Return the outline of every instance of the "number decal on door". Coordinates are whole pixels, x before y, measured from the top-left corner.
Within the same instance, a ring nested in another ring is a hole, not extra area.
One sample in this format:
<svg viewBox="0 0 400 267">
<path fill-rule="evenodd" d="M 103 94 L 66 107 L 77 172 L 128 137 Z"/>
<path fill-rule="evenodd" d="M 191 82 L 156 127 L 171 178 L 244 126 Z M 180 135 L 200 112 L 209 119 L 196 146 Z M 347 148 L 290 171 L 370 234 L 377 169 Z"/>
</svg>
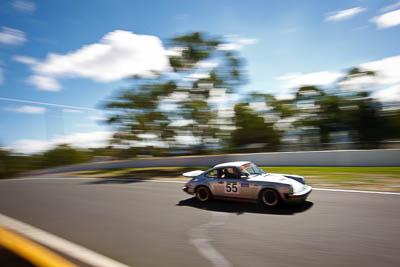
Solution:
<svg viewBox="0 0 400 267">
<path fill-rule="evenodd" d="M 227 194 L 239 194 L 239 187 L 237 182 L 225 182 L 224 193 Z"/>
</svg>

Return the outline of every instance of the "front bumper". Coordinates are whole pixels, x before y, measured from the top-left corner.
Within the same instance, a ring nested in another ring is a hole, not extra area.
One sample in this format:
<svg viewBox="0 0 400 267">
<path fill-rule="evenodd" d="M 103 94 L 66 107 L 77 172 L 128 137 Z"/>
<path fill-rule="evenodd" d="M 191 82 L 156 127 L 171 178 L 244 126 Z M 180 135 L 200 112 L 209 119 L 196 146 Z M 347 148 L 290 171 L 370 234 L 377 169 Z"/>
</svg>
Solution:
<svg viewBox="0 0 400 267">
<path fill-rule="evenodd" d="M 308 196 L 312 191 L 312 187 L 307 185 L 305 185 L 305 188 L 301 191 L 294 194 L 286 194 L 284 200 L 285 202 L 290 203 L 300 203 L 306 200 Z"/>
<path fill-rule="evenodd" d="M 192 188 L 190 188 L 186 186 L 185 185 L 182 189 L 183 191 L 191 195 L 195 194 L 194 193 L 194 189 Z"/>
</svg>

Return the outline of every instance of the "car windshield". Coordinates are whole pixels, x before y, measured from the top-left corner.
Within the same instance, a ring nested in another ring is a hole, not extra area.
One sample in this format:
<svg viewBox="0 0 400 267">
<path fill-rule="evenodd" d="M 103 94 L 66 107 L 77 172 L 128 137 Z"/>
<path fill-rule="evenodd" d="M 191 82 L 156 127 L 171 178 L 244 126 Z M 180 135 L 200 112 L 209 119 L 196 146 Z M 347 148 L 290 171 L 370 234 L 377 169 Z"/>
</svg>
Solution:
<svg viewBox="0 0 400 267">
<path fill-rule="evenodd" d="M 263 170 L 254 164 L 248 164 L 241 166 L 241 170 L 245 172 L 247 172 L 251 175 L 260 175 L 266 173 Z"/>
</svg>

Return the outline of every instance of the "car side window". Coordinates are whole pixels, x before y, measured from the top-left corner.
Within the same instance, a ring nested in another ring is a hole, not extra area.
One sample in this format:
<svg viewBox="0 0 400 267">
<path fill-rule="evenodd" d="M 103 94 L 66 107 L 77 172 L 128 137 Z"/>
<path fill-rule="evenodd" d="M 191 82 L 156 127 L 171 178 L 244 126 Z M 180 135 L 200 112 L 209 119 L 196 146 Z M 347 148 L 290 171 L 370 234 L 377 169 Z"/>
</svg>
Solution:
<svg viewBox="0 0 400 267">
<path fill-rule="evenodd" d="M 225 173 L 224 169 L 220 168 L 222 169 L 218 169 L 214 170 L 216 172 L 217 176 L 217 178 L 221 179 L 225 178 Z"/>
<path fill-rule="evenodd" d="M 234 179 L 240 179 L 241 175 L 241 171 L 237 168 L 236 167 L 232 168 L 231 178 Z"/>
<path fill-rule="evenodd" d="M 216 170 L 212 170 L 208 172 L 205 174 L 206 177 L 211 178 L 217 178 L 217 171 Z"/>
<path fill-rule="evenodd" d="M 236 170 L 238 169 L 234 167 L 230 167 L 226 168 L 222 168 L 217 170 L 218 172 L 218 178 L 223 179 L 239 179 L 240 177 L 240 171 Z"/>
<path fill-rule="evenodd" d="M 240 169 L 240 168 L 235 167 L 234 170 L 235 174 L 237 179 L 240 179 L 243 174 L 241 170 Z"/>
</svg>

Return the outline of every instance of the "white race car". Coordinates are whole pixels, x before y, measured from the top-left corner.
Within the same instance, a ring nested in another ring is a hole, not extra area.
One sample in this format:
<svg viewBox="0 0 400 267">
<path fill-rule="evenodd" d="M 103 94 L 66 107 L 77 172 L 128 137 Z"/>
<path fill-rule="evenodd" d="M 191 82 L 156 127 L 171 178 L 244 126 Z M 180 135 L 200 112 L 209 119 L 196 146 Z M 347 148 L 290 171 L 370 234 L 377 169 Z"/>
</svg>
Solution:
<svg viewBox="0 0 400 267">
<path fill-rule="evenodd" d="M 298 204 L 303 203 L 311 192 L 312 188 L 305 184 L 304 177 L 295 175 L 267 173 L 253 163 L 245 161 L 238 161 L 219 164 L 206 171 L 198 170 L 184 173 L 183 176 L 193 178 L 186 183 L 183 189 L 187 194 L 195 195 L 199 201 L 204 202 L 208 201 L 213 198 L 232 199 L 236 199 L 246 201 L 260 202 L 266 206 L 271 207 L 277 206 L 281 202 L 292 204 Z"/>
</svg>

